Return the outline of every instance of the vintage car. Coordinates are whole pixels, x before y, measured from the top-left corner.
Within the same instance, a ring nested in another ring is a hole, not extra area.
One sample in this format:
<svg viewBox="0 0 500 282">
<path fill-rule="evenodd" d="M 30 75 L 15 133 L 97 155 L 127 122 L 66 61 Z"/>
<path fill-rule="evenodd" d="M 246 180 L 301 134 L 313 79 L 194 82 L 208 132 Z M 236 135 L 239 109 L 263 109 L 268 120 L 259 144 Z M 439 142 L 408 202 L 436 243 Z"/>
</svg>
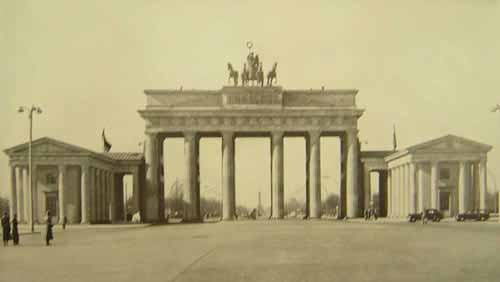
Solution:
<svg viewBox="0 0 500 282">
<path fill-rule="evenodd" d="M 456 221 L 474 220 L 479 221 L 485 221 L 489 219 L 490 215 L 489 216 L 489 211 L 484 209 L 474 209 L 476 210 L 471 210 L 464 213 L 460 213 L 455 216 Z"/>
<path fill-rule="evenodd" d="M 435 209 L 426 209 L 424 213 L 427 220 L 431 220 L 435 222 L 439 222 L 443 217 L 442 213 L 439 210 Z M 422 219 L 422 213 L 411 213 L 413 214 L 409 214 L 408 219 L 409 217 L 409 222 L 415 222 Z"/>
</svg>

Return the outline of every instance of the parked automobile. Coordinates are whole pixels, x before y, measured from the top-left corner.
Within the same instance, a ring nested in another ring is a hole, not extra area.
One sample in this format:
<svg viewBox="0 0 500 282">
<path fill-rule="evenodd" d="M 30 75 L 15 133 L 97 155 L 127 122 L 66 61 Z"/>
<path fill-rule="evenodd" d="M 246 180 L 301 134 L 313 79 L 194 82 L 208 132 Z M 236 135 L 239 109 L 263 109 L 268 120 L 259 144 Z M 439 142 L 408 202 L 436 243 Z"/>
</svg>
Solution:
<svg viewBox="0 0 500 282">
<path fill-rule="evenodd" d="M 442 213 L 439 210 L 435 209 L 426 209 L 424 213 L 427 220 L 431 220 L 435 222 L 439 222 L 443 217 Z M 411 213 L 413 214 L 409 214 L 409 222 L 415 222 L 422 219 L 422 213 Z"/>
<path fill-rule="evenodd" d="M 489 219 L 490 215 L 488 210 L 484 209 L 474 209 L 476 210 L 471 210 L 464 213 L 460 213 L 455 216 L 456 221 L 474 220 L 479 221 L 485 221 Z"/>
</svg>

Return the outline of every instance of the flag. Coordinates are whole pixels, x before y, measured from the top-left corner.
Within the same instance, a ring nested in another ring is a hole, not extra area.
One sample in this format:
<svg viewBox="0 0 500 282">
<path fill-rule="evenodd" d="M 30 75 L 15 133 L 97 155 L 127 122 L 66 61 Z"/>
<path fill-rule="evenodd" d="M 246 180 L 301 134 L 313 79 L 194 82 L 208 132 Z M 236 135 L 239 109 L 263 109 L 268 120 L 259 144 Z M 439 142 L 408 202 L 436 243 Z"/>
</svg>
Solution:
<svg viewBox="0 0 500 282">
<path fill-rule="evenodd" d="M 102 132 L 103 146 L 103 151 L 105 152 L 109 152 L 112 146 L 107 140 L 105 136 L 105 132 L 104 128 Z"/>
<path fill-rule="evenodd" d="M 396 151 L 397 147 L 397 141 L 396 134 L 395 125 L 393 125 L 393 150 Z"/>
</svg>

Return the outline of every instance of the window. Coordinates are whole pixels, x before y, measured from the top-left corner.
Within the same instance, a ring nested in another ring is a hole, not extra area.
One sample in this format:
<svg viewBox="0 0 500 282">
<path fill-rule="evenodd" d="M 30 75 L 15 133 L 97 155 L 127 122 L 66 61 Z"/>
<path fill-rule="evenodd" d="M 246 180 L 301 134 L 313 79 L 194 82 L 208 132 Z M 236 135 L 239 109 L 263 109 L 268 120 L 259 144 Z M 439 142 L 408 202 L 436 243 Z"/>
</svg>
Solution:
<svg viewBox="0 0 500 282">
<path fill-rule="evenodd" d="M 51 174 L 47 174 L 46 177 L 46 184 L 56 184 L 56 179 L 55 175 Z"/>
<path fill-rule="evenodd" d="M 450 169 L 448 168 L 441 168 L 439 174 L 440 181 L 441 180 L 449 180 L 450 178 Z"/>
</svg>

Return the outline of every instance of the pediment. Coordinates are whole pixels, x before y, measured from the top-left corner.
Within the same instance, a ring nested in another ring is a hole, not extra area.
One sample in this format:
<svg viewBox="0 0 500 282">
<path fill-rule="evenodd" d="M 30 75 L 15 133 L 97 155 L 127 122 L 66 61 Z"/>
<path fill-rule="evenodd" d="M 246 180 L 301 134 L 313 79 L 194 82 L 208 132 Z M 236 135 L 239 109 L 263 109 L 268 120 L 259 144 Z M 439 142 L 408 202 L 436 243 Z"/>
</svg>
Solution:
<svg viewBox="0 0 500 282">
<path fill-rule="evenodd" d="M 44 137 L 45 138 L 38 139 L 32 142 L 32 153 L 36 155 L 37 154 L 74 154 L 89 153 L 90 151 L 86 149 L 50 138 Z M 29 149 L 27 142 L 13 147 L 4 151 L 9 155 L 27 154 Z"/>
<path fill-rule="evenodd" d="M 482 153 L 487 152 L 491 150 L 491 146 L 487 145 L 474 141 L 460 137 L 452 135 L 448 135 L 443 137 L 410 147 L 407 149 L 411 152 L 426 153 L 451 152 L 473 152 Z"/>
</svg>

